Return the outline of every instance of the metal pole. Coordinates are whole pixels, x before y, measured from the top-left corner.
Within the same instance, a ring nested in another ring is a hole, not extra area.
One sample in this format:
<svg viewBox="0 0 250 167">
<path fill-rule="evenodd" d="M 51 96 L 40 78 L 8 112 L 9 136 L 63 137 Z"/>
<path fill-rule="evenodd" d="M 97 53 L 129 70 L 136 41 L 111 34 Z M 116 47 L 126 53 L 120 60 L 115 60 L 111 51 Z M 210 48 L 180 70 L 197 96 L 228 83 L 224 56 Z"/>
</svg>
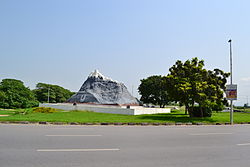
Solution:
<svg viewBox="0 0 250 167">
<path fill-rule="evenodd" d="M 230 46 L 230 72 L 231 76 L 230 74 L 231 78 L 230 76 L 231 82 L 232 85 L 233 83 L 233 79 L 232 81 L 233 76 L 232 69 L 232 43 L 231 45 L 232 40 L 231 39 L 229 40 Z"/>
<path fill-rule="evenodd" d="M 232 85 L 233 84 L 232 80 L 233 76 L 232 73 L 233 75 L 232 70 L 232 43 L 231 45 L 232 40 L 231 39 L 228 41 L 230 44 L 230 80 L 231 80 L 230 84 Z M 233 100 L 230 100 L 230 108 L 231 106 L 230 111 L 230 124 L 233 125 Z"/>
<path fill-rule="evenodd" d="M 231 106 L 230 111 L 230 124 L 233 125 L 233 100 L 230 100 L 230 108 Z"/>
</svg>

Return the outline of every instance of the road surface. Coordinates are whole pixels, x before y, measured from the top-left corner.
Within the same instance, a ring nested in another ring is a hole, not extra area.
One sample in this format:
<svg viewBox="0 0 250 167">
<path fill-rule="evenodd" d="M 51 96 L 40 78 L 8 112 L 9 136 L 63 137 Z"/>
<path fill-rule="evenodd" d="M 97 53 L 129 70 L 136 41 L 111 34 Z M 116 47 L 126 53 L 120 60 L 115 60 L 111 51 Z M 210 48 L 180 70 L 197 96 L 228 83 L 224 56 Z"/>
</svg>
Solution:
<svg viewBox="0 0 250 167">
<path fill-rule="evenodd" d="M 248 167 L 250 163 L 250 125 L 202 126 L 79 126 L 71 125 L 67 126 L 45 125 L 16 125 L 0 124 L 0 166 L 3 167 L 225 167 Z"/>
</svg>

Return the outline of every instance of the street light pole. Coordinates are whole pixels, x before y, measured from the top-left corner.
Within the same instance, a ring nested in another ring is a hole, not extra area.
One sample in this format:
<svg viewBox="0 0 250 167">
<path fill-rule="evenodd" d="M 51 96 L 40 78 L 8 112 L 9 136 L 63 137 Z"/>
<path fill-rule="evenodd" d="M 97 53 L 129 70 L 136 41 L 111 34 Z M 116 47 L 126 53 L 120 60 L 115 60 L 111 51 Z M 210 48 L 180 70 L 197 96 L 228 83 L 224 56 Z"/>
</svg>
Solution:
<svg viewBox="0 0 250 167">
<path fill-rule="evenodd" d="M 232 75 L 233 77 L 232 72 L 232 40 L 231 39 L 228 41 L 230 45 L 230 81 L 231 81 L 230 83 L 232 86 L 233 82 L 232 77 L 233 79 Z M 233 125 L 233 100 L 230 100 L 230 108 L 231 106 L 230 111 L 230 124 Z"/>
</svg>

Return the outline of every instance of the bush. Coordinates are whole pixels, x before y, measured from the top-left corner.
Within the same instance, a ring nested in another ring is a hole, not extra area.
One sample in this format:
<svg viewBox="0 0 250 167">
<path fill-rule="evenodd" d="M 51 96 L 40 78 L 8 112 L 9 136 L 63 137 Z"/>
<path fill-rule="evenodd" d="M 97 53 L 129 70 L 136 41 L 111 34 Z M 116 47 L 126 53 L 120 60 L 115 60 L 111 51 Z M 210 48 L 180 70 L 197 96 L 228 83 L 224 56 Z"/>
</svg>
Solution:
<svg viewBox="0 0 250 167">
<path fill-rule="evenodd" d="M 28 109 L 17 109 L 19 110 L 14 110 L 14 115 L 22 114 L 23 115 L 27 115 L 28 114 L 30 110 Z"/>
<path fill-rule="evenodd" d="M 240 109 L 245 109 L 245 107 L 239 106 L 233 108 Z"/>
<path fill-rule="evenodd" d="M 193 111 L 189 111 L 190 118 L 191 117 L 211 117 L 212 115 L 212 109 L 208 107 L 203 107 L 195 106 L 194 108 L 193 106 Z"/>
<path fill-rule="evenodd" d="M 52 113 L 57 112 L 57 110 L 53 108 L 47 107 L 36 107 L 38 108 L 34 108 L 33 111 L 33 112 L 46 113 Z"/>
<path fill-rule="evenodd" d="M 216 112 L 221 111 L 225 108 L 223 103 L 213 103 L 212 102 L 211 107 L 213 111 L 218 111 Z"/>
</svg>

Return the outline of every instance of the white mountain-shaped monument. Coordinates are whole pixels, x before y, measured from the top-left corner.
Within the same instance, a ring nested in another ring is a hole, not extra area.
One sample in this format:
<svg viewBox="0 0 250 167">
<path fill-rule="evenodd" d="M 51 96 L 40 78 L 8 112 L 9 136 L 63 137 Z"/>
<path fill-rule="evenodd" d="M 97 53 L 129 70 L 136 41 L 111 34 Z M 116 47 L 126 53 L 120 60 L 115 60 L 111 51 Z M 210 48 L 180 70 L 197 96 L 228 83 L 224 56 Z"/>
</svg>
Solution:
<svg viewBox="0 0 250 167">
<path fill-rule="evenodd" d="M 138 105 L 140 104 L 139 100 L 132 96 L 128 91 L 126 87 L 123 83 L 118 82 L 102 75 L 98 70 L 93 71 L 95 72 L 91 72 L 87 79 L 83 84 L 78 92 L 71 97 L 71 98 L 67 100 L 67 102 L 74 103 L 82 103 L 99 104 L 120 105 Z"/>
</svg>

